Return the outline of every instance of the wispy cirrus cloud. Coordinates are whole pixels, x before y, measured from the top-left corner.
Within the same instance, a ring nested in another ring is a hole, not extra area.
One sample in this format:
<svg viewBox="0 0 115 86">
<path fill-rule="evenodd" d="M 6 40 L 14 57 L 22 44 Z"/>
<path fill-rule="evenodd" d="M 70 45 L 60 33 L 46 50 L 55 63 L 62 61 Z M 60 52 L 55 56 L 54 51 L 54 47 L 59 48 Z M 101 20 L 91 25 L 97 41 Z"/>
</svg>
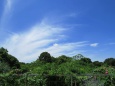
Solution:
<svg viewBox="0 0 115 86">
<path fill-rule="evenodd" d="M 67 25 L 66 28 L 59 24 L 58 26 L 57 22 L 60 20 L 57 20 L 55 24 L 54 19 L 52 20 L 48 18 L 46 16 L 41 23 L 33 25 L 34 26 L 30 28 L 26 28 L 25 32 L 17 33 L 9 33 L 10 35 L 5 41 L 1 43 L 1 47 L 2 46 L 7 49 L 8 49 L 9 53 L 13 55 L 19 59 L 19 61 L 26 62 L 31 62 L 36 60 L 40 54 L 41 53 L 45 51 L 49 52 L 52 55 L 56 57 L 63 54 L 68 55 L 72 55 L 85 51 L 78 49 L 81 47 L 85 46 L 86 42 L 85 41 L 81 42 L 71 42 L 63 43 L 63 41 L 66 37 L 66 34 L 65 36 L 64 31 L 68 30 L 68 29 Z M 1 22 L 0 23 L 0 27 L 4 29 L 5 32 L 4 26 L 5 27 L 7 25 L 8 21 L 9 18 L 12 13 L 14 2 L 14 0 L 5 0 L 4 10 L 2 14 Z M 72 14 L 72 16 L 74 15 L 76 14 Z M 50 22 L 48 21 L 50 20 Z"/>
<path fill-rule="evenodd" d="M 92 47 L 96 47 L 100 44 L 98 43 L 94 43 L 89 45 Z"/>
<path fill-rule="evenodd" d="M 87 42 L 85 41 L 81 41 L 83 42 L 75 42 L 65 43 L 53 44 L 53 45 L 46 49 L 45 50 L 50 52 L 52 55 L 56 56 L 63 55 L 67 55 L 72 56 L 77 54 L 81 52 L 86 52 L 80 48 L 83 47 L 87 45 Z"/>
<path fill-rule="evenodd" d="M 0 23 L 0 27 L 2 30 L 4 26 L 6 26 L 8 19 L 11 15 L 10 16 L 10 12 L 11 12 L 14 0 L 5 0 L 4 3 L 5 1 L 4 7 L 1 18 Z"/>
<path fill-rule="evenodd" d="M 47 24 L 42 22 L 42 23 L 34 25 L 36 26 L 31 27 L 29 31 L 21 33 L 17 33 L 11 34 L 11 36 L 4 42 L 2 46 L 8 49 L 9 53 L 15 56 L 20 60 L 18 61 L 27 62 L 31 62 L 36 60 L 40 54 L 41 53 L 45 51 L 49 52 L 52 55 L 56 57 L 63 54 L 70 55 L 68 56 L 73 55 L 81 52 L 85 52 L 79 48 L 83 47 L 87 45 L 87 42 L 86 41 L 80 42 L 71 42 L 63 43 L 63 40 L 65 36 L 64 31 L 66 31 L 66 28 L 60 26 L 50 25 Z"/>
<path fill-rule="evenodd" d="M 9 53 L 13 55 L 19 59 L 19 61 L 24 62 L 31 62 L 36 60 L 40 54 L 41 53 L 45 51 L 49 52 L 51 55 L 56 57 L 65 54 L 63 55 L 67 55 L 72 56 L 82 52 L 84 52 L 86 51 L 82 49 L 83 47 L 88 45 L 86 41 L 76 42 L 63 42 L 66 38 L 66 36 L 65 31 L 70 29 L 67 29 L 74 26 L 77 26 L 77 24 L 75 25 L 70 25 L 63 27 L 64 26 L 56 23 L 58 23 L 64 20 L 61 20 L 59 21 L 59 17 L 56 22 L 56 18 L 46 17 L 45 17 L 41 23 L 33 25 L 33 27 L 24 29 L 26 30 L 25 31 L 24 33 L 23 30 L 20 34 L 20 32 L 18 33 L 12 32 L 10 35 L 1 45 L 2 46 L 7 49 L 8 49 Z M 6 24 L 10 15 L 13 8 L 14 0 L 6 0 L 2 17 L 0 25 L 1 25 L 0 27 L 2 27 L 6 26 Z M 75 17 L 76 15 L 75 13 L 65 17 Z M 63 17 L 60 18 L 60 19 L 67 19 Z M 55 19 L 55 21 L 53 20 Z M 49 21 L 50 19 L 50 23 Z"/>
<path fill-rule="evenodd" d="M 5 9 L 6 12 L 11 10 L 12 5 L 13 1 L 14 0 L 6 0 Z"/>
</svg>

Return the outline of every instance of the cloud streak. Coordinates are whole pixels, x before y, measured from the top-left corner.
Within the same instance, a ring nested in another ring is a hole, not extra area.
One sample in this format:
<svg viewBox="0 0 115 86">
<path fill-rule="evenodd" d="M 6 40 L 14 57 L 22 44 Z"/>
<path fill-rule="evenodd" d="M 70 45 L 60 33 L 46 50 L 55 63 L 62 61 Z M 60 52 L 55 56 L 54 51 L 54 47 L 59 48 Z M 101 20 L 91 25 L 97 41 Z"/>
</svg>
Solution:
<svg viewBox="0 0 115 86">
<path fill-rule="evenodd" d="M 6 0 L 5 11 L 10 11 L 11 10 L 12 2 L 14 0 Z"/>
<path fill-rule="evenodd" d="M 13 55 L 19 59 L 19 61 L 24 62 L 31 62 L 36 60 L 40 54 L 41 53 L 45 51 L 49 52 L 51 55 L 57 57 L 61 55 L 65 55 L 72 56 L 82 52 L 84 52 L 86 51 L 81 49 L 81 48 L 88 45 L 86 41 L 76 42 L 66 42 L 68 43 L 63 42 L 66 38 L 65 31 L 68 30 L 68 27 L 70 28 L 71 26 L 66 26 L 66 28 L 62 25 L 54 25 L 55 23 L 53 19 L 51 23 L 51 19 L 47 18 L 45 18 L 41 23 L 37 24 L 30 28 L 26 28 L 26 31 L 21 33 L 11 33 L 10 36 L 0 45 L 2 46 L 7 49 L 8 49 L 9 53 Z M 9 18 L 11 13 L 14 8 L 13 9 L 14 1 L 15 0 L 6 0 L 6 2 L 4 6 L 4 10 L 2 14 L 2 18 L 1 20 L 0 27 L 4 29 L 4 28 L 7 24 Z M 75 12 L 74 14 L 72 14 L 68 17 L 74 17 L 76 16 Z M 56 20 L 56 24 L 59 20 L 59 18 L 57 22 Z M 49 21 L 50 19 L 50 23 Z"/>
<path fill-rule="evenodd" d="M 9 17 L 10 17 L 10 12 L 11 12 L 14 0 L 5 0 L 5 2 L 3 12 L 1 17 L 0 26 L 1 29 L 4 29 L 4 25 L 5 26 L 7 22 Z"/>
<path fill-rule="evenodd" d="M 49 52 L 52 55 L 56 57 L 60 55 L 65 54 L 70 56 L 71 54 L 71 56 L 78 53 L 83 52 L 85 51 L 81 50 L 80 49 L 80 48 L 86 46 L 87 42 L 83 41 L 83 42 L 64 43 L 62 43 L 63 40 L 65 36 L 63 32 L 66 31 L 66 28 L 60 27 L 62 26 L 58 27 L 60 26 L 49 25 L 42 22 L 43 23 L 37 24 L 29 29 L 27 32 L 20 33 L 16 33 L 12 34 L 11 35 L 5 42 L 2 46 L 8 49 L 9 53 L 15 56 L 20 60 L 18 61 L 25 62 L 31 62 L 36 60 L 40 54 L 41 53 L 45 51 Z"/>
<path fill-rule="evenodd" d="M 94 43 L 89 45 L 92 47 L 96 47 L 100 44 L 98 43 Z"/>
</svg>

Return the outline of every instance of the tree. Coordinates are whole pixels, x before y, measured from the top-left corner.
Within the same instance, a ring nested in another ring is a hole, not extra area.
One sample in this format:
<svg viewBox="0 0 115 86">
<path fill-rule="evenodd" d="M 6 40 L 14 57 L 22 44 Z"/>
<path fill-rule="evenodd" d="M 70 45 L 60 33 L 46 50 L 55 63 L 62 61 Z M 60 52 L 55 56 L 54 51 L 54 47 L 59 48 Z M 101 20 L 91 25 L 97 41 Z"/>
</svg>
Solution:
<svg viewBox="0 0 115 86">
<path fill-rule="evenodd" d="M 69 61 L 73 58 L 68 57 L 64 55 L 59 56 L 56 60 L 56 63 L 61 64 Z"/>
<path fill-rule="evenodd" d="M 91 59 L 89 58 L 81 58 L 81 61 L 87 63 L 92 63 Z"/>
<path fill-rule="evenodd" d="M 85 57 L 81 54 L 78 54 L 72 57 L 74 58 L 72 59 L 77 60 L 81 60 L 79 59 L 83 58 Z"/>
<path fill-rule="evenodd" d="M 7 63 L 1 62 L 0 63 L 0 73 L 5 73 L 9 71 L 10 69 L 9 65 Z"/>
<path fill-rule="evenodd" d="M 2 62 L 6 62 L 8 58 L 7 59 L 8 56 L 8 52 L 6 48 L 5 50 L 2 46 L 0 49 L 0 61 Z"/>
<path fill-rule="evenodd" d="M 18 59 L 13 56 L 9 54 L 8 53 L 7 49 L 4 49 L 3 47 L 1 48 L 0 49 L 0 62 L 3 63 L 7 63 L 10 67 L 11 68 L 20 68 L 20 65 Z"/>
<path fill-rule="evenodd" d="M 108 58 L 106 59 L 105 59 L 104 63 L 109 64 L 107 65 L 115 66 L 115 58 Z"/>
<path fill-rule="evenodd" d="M 93 65 L 98 66 L 102 66 L 103 63 L 98 61 L 94 61 L 93 64 Z"/>
<path fill-rule="evenodd" d="M 20 64 L 18 60 L 18 59 L 13 56 L 9 54 L 8 57 L 9 62 L 8 60 L 8 62 L 11 68 L 20 68 Z"/>
<path fill-rule="evenodd" d="M 42 52 L 39 57 L 39 60 L 42 61 L 48 62 L 52 62 L 52 58 L 50 54 L 47 52 Z"/>
</svg>

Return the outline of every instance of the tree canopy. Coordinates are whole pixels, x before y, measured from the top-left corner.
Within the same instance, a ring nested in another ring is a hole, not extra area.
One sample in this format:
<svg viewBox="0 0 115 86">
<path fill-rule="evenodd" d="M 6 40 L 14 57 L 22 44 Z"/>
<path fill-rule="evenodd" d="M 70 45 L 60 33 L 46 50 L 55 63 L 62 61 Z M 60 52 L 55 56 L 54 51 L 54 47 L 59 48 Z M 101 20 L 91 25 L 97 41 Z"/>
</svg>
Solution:
<svg viewBox="0 0 115 86">
<path fill-rule="evenodd" d="M 15 68 L 20 68 L 20 66 L 19 62 L 17 58 L 9 54 L 8 53 L 7 49 L 6 49 L 2 47 L 1 49 L 0 47 L 0 59 L 1 63 L 6 63 L 10 66 L 8 67 Z"/>
<path fill-rule="evenodd" d="M 104 63 L 109 64 L 107 65 L 115 66 L 115 58 L 108 58 L 106 59 L 105 59 Z"/>
<path fill-rule="evenodd" d="M 46 52 L 42 52 L 39 57 L 40 62 L 41 61 L 48 62 L 52 62 L 52 58 L 50 54 L 51 53 Z"/>
<path fill-rule="evenodd" d="M 83 62 L 88 63 L 92 63 L 91 59 L 89 58 L 81 58 L 80 60 Z"/>
</svg>

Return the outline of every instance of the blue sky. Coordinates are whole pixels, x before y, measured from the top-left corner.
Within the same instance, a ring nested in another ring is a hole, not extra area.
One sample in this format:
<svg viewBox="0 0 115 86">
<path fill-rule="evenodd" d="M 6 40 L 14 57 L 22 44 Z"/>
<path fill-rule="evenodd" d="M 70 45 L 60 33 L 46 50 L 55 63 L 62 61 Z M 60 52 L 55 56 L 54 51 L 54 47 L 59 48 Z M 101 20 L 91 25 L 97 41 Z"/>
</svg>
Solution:
<svg viewBox="0 0 115 86">
<path fill-rule="evenodd" d="M 68 56 L 73 56 L 80 53 L 87 57 L 91 58 L 93 62 L 94 61 L 99 60 L 99 61 L 103 61 L 107 58 L 111 57 L 115 57 L 115 52 L 114 54 L 115 48 L 115 16 L 115 0 L 0 0 L 0 47 L 3 47 L 8 49 L 9 53 L 13 55 L 19 59 L 19 61 L 24 62 L 31 62 L 36 60 L 40 54 L 41 53 L 45 51 L 49 52 L 51 55 L 57 57 L 64 54 Z"/>
</svg>

